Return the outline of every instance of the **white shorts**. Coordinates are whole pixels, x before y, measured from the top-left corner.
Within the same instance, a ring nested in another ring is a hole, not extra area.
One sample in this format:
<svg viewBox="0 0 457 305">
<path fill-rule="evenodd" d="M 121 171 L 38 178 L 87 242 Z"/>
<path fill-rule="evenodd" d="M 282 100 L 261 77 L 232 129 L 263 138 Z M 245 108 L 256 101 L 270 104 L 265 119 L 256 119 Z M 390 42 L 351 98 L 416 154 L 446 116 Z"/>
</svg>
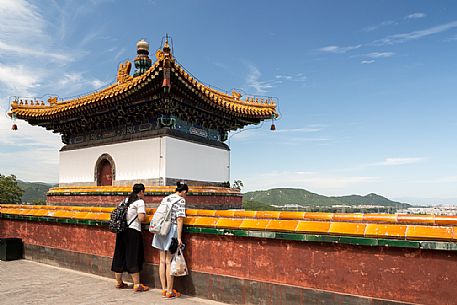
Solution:
<svg viewBox="0 0 457 305">
<path fill-rule="evenodd" d="M 170 229 L 169 233 L 165 236 L 161 236 L 157 234 L 155 234 L 152 242 L 152 247 L 156 248 L 163 251 L 168 251 L 171 244 L 171 241 L 173 237 L 177 238 L 177 225 L 173 224 Z"/>
</svg>

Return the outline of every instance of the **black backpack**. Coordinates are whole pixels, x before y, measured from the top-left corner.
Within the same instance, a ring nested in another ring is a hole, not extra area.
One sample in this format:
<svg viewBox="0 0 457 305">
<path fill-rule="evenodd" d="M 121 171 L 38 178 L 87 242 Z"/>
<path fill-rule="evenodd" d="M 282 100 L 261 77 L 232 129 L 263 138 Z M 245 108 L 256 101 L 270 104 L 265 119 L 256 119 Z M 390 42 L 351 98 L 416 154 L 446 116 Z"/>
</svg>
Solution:
<svg viewBox="0 0 457 305">
<path fill-rule="evenodd" d="M 124 199 L 111 213 L 109 223 L 108 221 L 109 230 L 114 233 L 119 233 L 126 230 L 129 226 L 138 216 L 138 215 L 129 223 L 127 225 L 126 217 L 128 210 L 129 204 L 127 199 Z"/>
</svg>

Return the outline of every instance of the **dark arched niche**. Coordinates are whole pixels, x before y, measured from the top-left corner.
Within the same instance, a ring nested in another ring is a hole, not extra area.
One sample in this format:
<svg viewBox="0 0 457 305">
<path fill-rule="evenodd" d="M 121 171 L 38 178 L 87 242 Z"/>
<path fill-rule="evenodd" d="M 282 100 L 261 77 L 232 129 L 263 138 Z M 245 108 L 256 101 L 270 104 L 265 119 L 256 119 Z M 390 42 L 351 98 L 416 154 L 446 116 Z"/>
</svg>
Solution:
<svg viewBox="0 0 457 305">
<path fill-rule="evenodd" d="M 115 164 L 113 158 L 108 154 L 102 154 L 97 160 L 95 166 L 94 176 L 97 186 L 109 186 L 113 185 L 113 181 L 115 181 L 115 172 L 116 174 Z"/>
</svg>

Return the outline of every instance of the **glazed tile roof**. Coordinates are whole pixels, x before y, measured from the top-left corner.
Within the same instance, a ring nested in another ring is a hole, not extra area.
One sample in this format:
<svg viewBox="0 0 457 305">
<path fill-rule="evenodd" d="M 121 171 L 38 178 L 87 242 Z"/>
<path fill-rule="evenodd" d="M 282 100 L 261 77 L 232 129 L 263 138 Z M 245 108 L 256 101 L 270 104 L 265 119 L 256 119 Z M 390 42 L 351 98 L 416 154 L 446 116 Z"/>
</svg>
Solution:
<svg viewBox="0 0 457 305">
<path fill-rule="evenodd" d="M 16 100 L 11 104 L 12 112 L 20 119 L 31 119 L 43 121 L 62 116 L 71 116 L 71 115 L 85 112 L 89 109 L 118 101 L 120 99 L 128 97 L 146 86 L 155 79 L 161 82 L 164 75 L 164 70 L 168 61 L 171 73 L 179 82 L 189 90 L 200 96 L 213 107 L 236 117 L 251 119 L 267 119 L 273 117 L 279 117 L 276 108 L 276 103 L 270 99 L 263 99 L 246 97 L 242 98 L 238 92 L 233 91 L 231 95 L 214 89 L 202 83 L 185 71 L 173 58 L 159 57 L 155 62 L 144 74 L 134 77 L 129 74 L 130 66 L 130 62 L 121 65 L 119 69 L 117 83 L 111 85 L 88 95 L 64 101 L 57 101 L 57 98 L 50 98 L 47 105 L 42 101 L 28 101 Z M 171 86 L 177 85 L 172 82 Z"/>
</svg>

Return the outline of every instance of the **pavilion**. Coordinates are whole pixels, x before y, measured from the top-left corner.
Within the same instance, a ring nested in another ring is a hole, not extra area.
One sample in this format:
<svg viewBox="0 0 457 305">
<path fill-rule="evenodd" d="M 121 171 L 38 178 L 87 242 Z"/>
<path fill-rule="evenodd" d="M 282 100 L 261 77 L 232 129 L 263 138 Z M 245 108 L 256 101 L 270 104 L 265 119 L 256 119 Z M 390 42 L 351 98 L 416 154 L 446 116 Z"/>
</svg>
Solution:
<svg viewBox="0 0 457 305">
<path fill-rule="evenodd" d="M 134 60 L 135 72 L 131 74 L 132 63 L 128 61 L 119 65 L 116 82 L 91 94 L 68 100 L 60 100 L 56 97 L 49 97 L 47 105 L 44 101 L 15 99 L 11 105 L 11 114 L 14 119 L 22 119 L 33 125 L 38 125 L 61 135 L 64 145 L 60 150 L 59 173 L 59 187 L 51 190 L 48 195 L 48 204 L 84 204 L 117 203 L 119 198 L 108 199 L 107 195 L 124 194 L 132 184 L 141 182 L 147 186 L 151 194 L 160 196 L 170 191 L 177 181 L 182 180 L 191 185 L 195 195 L 202 195 L 204 199 L 195 200 L 200 204 L 210 199 L 207 195 L 220 195 L 217 199 L 211 198 L 211 204 L 223 208 L 218 202 L 226 207 L 240 207 L 241 197 L 238 190 L 230 188 L 230 149 L 226 143 L 229 132 L 269 119 L 275 120 L 278 116 L 276 103 L 272 98 L 244 97 L 235 90 L 230 93 L 222 92 L 202 83 L 183 68 L 175 59 L 167 37 L 163 46 L 156 51 L 154 63 L 149 56 L 149 44 L 142 39 L 137 44 L 137 55 Z"/>
</svg>

